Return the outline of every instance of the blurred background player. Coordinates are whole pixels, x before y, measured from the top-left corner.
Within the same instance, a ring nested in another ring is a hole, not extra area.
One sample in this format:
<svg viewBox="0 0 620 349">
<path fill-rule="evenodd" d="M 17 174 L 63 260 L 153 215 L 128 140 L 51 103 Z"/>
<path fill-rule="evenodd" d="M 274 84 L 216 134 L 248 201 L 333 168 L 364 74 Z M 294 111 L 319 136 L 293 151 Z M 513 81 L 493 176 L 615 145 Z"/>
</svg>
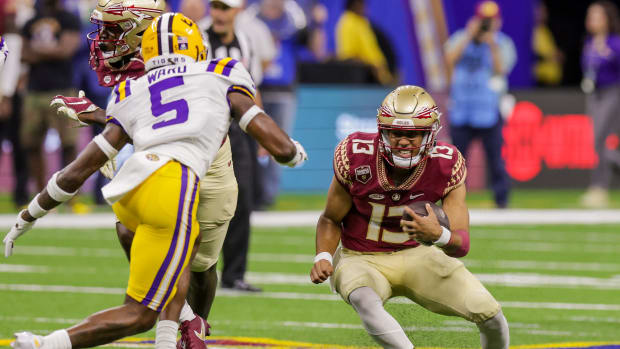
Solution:
<svg viewBox="0 0 620 349">
<path fill-rule="evenodd" d="M 499 6 L 493 1 L 482 1 L 477 6 L 475 15 L 468 21 L 466 29 L 455 32 L 445 44 L 445 54 L 449 69 L 452 70 L 451 85 L 450 135 L 454 144 L 466 158 L 471 141 L 480 137 L 483 144 L 487 163 L 490 171 L 495 203 L 498 208 L 507 208 L 510 183 L 501 152 L 503 144 L 502 126 L 504 121 L 500 116 L 499 104 L 500 98 L 506 90 L 506 78 L 516 63 L 516 52 L 512 40 L 500 31 L 501 19 Z"/>
<path fill-rule="evenodd" d="M 436 143 L 436 136 L 440 126 L 440 113 L 433 99 L 424 89 L 416 86 L 401 86 L 387 95 L 377 112 L 378 133 L 354 132 L 339 143 L 334 154 L 334 175 L 328 194 L 326 207 L 318 221 L 316 235 L 316 255 L 310 276 L 313 283 L 321 283 L 331 276 L 332 286 L 358 313 L 368 334 L 384 348 L 414 348 L 399 324 L 383 307 L 383 303 L 394 296 L 405 296 L 428 310 L 441 314 L 461 317 L 478 325 L 483 349 L 509 349 L 509 332 L 507 322 L 498 303 L 479 281 L 455 257 L 464 257 L 469 250 L 469 215 L 466 203 L 465 177 L 466 173 L 465 161 L 459 151 L 452 145 L 442 142 Z M 407 205 L 419 200 L 442 201 L 442 206 L 450 221 L 449 229 L 440 226 L 432 209 L 427 205 L 428 216 L 417 216 Z M 405 210 L 412 216 L 413 220 L 400 220 Z M 342 247 L 337 251 L 339 241 Z"/>
<path fill-rule="evenodd" d="M 11 255 L 15 239 L 32 228 L 35 220 L 74 195 L 85 180 L 109 159 L 113 158 L 121 147 L 133 139 L 136 151 L 127 161 L 113 181 L 104 188 L 104 196 L 122 222 L 136 233 L 132 250 L 129 284 L 124 305 L 94 314 L 85 321 L 69 329 L 56 331 L 46 337 L 36 336 L 28 332 L 16 333 L 15 349 L 38 348 L 65 349 L 98 345 L 147 330 L 153 326 L 159 313 L 176 293 L 179 276 L 188 263 L 193 241 L 198 235 L 194 204 L 197 199 L 198 179 L 205 174 L 217 152 L 233 118 L 282 164 L 296 166 L 306 160 L 305 152 L 300 144 L 289 138 L 253 101 L 255 90 L 251 77 L 238 61 L 232 61 L 224 70 L 218 67 L 218 61 L 198 63 L 206 58 L 206 50 L 196 24 L 179 13 L 167 13 L 157 18 L 144 32 L 142 50 L 147 72 L 152 70 L 153 74 L 137 80 L 127 80 L 117 86 L 107 108 L 108 122 L 102 134 L 94 138 L 76 160 L 51 178 L 46 189 L 36 196 L 26 210 L 19 213 L 17 222 L 4 239 L 6 257 Z M 175 321 L 160 320 L 157 326 L 156 348 L 174 348 L 179 324 Z M 165 90 L 180 99 L 165 103 L 160 98 Z M 180 287 L 178 296 L 184 299 L 186 288 Z M 205 107 L 211 111 L 204 115 Z M 173 118 L 156 118 L 165 115 Z"/>
<path fill-rule="evenodd" d="M 22 58 L 29 66 L 28 93 L 24 101 L 24 111 L 20 134 L 21 141 L 28 160 L 30 174 L 35 181 L 37 190 L 42 190 L 45 186 L 45 180 L 47 173 L 46 158 L 44 154 L 43 144 L 49 128 L 53 127 L 58 133 L 60 139 L 61 155 L 62 164 L 66 166 L 74 159 L 77 153 L 77 141 L 78 131 L 75 122 L 62 118 L 57 118 L 49 107 L 49 101 L 56 95 L 73 95 L 73 70 L 72 59 L 80 44 L 80 23 L 79 18 L 65 10 L 60 0 L 43 0 L 37 2 L 35 16 L 27 22 L 22 30 L 24 40 Z"/>
<path fill-rule="evenodd" d="M 20 136 L 22 97 L 17 90 L 21 69 L 20 65 L 22 46 L 22 41 L 16 21 L 17 11 L 17 0 L 0 0 L 0 34 L 4 43 L 4 58 L 0 53 L 0 59 L 6 60 L 4 69 L 0 73 L 0 145 L 5 140 L 9 140 L 12 151 L 12 171 L 13 177 L 12 200 L 15 207 L 20 207 L 28 203 L 27 183 L 28 179 L 27 162 L 22 148 Z M 6 51 L 9 46 L 11 54 L 7 56 Z"/>
</svg>

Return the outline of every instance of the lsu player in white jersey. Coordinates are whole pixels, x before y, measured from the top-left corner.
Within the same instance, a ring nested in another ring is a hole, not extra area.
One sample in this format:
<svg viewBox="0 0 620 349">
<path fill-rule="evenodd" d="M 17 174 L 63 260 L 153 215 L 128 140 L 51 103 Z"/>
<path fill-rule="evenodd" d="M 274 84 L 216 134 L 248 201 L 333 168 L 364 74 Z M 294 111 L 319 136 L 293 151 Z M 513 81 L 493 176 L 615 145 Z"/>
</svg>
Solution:
<svg viewBox="0 0 620 349">
<path fill-rule="evenodd" d="M 230 142 L 227 138 L 220 148 L 206 175 L 201 178 L 197 216 L 202 239 L 191 265 L 190 282 L 187 299 L 189 303 L 172 301 L 165 311 L 160 315 L 160 319 L 169 319 L 167 312 L 176 306 L 183 306 L 180 319 L 181 327 L 181 338 L 178 345 L 187 349 L 204 348 L 204 336 L 209 334 L 209 324 L 205 321 L 214 298 L 217 285 L 216 265 L 230 221 L 234 215 L 237 201 L 237 182 L 234 176 Z M 96 71 L 100 85 L 110 87 L 128 79 L 135 79 L 145 74 L 143 62 L 140 55 L 141 39 L 142 33 L 151 23 L 153 19 L 161 14 L 166 5 L 164 0 L 99 0 L 91 16 L 91 22 L 98 24 L 98 30 L 88 34 L 88 38 L 91 42 L 91 67 Z M 94 104 L 81 92 L 77 97 L 57 96 L 52 100 L 52 106 L 57 108 L 60 116 L 74 119 L 85 125 L 91 123 L 106 125 L 106 112 Z M 120 243 L 129 259 L 134 233 L 117 221 L 116 228 Z M 113 158 L 102 168 L 102 172 L 111 179 L 115 171 L 115 163 Z M 185 282 L 185 274 L 179 282 Z"/>
<path fill-rule="evenodd" d="M 46 188 L 33 199 L 26 209 L 19 213 L 16 222 L 4 239 L 6 257 L 11 256 L 15 239 L 32 228 L 36 220 L 75 194 L 84 181 L 131 139 L 136 150 L 112 181 L 103 190 L 104 197 L 110 202 L 116 215 L 123 224 L 135 232 L 131 250 L 130 275 L 124 304 L 92 315 L 82 322 L 68 329 L 58 330 L 44 337 L 27 332 L 16 333 L 15 349 L 66 349 L 96 346 L 150 329 L 155 323 L 159 313 L 175 295 L 185 296 L 186 288 L 177 288 L 179 276 L 188 264 L 193 245 L 199 234 L 195 216 L 199 178 L 204 175 L 215 156 L 233 118 L 281 163 L 295 165 L 306 160 L 305 152 L 299 143 L 291 140 L 252 100 L 255 89 L 250 76 L 241 64 L 232 60 L 204 62 L 206 54 L 197 25 L 181 14 L 167 13 L 154 20 L 143 35 L 142 48 L 147 74 L 136 80 L 128 80 L 118 85 L 106 111 L 109 120 L 102 134 L 95 137 L 72 163 L 52 176 Z M 156 348 L 175 348 L 178 325 L 175 321 L 160 321 L 157 326 Z M 203 113 L 207 106 L 211 112 Z"/>
</svg>

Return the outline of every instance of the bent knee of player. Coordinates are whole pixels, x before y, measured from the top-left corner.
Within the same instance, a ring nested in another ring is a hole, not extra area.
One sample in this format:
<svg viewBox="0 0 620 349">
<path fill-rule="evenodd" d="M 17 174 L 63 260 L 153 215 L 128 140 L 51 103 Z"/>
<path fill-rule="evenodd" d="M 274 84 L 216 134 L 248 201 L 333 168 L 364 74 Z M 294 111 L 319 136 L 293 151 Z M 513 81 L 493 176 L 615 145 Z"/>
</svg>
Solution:
<svg viewBox="0 0 620 349">
<path fill-rule="evenodd" d="M 475 323 L 481 323 L 496 316 L 501 309 L 500 305 L 488 291 L 486 289 L 470 292 L 465 299 L 465 304 L 468 314 L 467 316 L 469 320 Z"/>
<path fill-rule="evenodd" d="M 119 241 L 126 252 L 130 251 L 131 245 L 135 234 L 121 223 L 117 221 L 116 226 L 116 230 Z"/>
</svg>

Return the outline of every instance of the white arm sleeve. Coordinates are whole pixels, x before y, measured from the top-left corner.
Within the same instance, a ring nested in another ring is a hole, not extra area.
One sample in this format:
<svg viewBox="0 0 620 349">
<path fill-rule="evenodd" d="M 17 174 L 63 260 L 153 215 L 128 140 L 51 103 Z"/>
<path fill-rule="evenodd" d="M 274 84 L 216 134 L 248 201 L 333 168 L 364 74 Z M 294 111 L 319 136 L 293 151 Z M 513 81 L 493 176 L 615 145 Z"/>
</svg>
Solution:
<svg viewBox="0 0 620 349">
<path fill-rule="evenodd" d="M 22 46 L 22 39 L 18 34 L 12 33 L 3 35 L 4 38 L 10 51 L 4 66 L 0 74 L 0 95 L 9 97 L 13 95 L 15 91 L 21 70 L 21 63 L 20 65 Z"/>
</svg>

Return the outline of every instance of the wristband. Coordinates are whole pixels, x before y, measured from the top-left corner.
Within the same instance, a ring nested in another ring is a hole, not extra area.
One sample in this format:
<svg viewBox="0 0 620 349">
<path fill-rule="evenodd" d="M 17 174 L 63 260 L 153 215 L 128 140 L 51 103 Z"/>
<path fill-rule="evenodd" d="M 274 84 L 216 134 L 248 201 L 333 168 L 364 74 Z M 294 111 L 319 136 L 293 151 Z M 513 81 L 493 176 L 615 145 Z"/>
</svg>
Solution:
<svg viewBox="0 0 620 349">
<path fill-rule="evenodd" d="M 118 150 L 113 147 L 105 138 L 102 134 L 99 134 L 93 138 L 93 142 L 98 145 L 98 146 L 103 153 L 110 159 L 114 158 L 118 154 Z"/>
<path fill-rule="evenodd" d="M 56 172 L 48 182 L 46 189 L 51 198 L 56 201 L 61 203 L 67 201 L 77 194 L 78 190 L 72 193 L 67 192 L 59 187 L 57 183 L 58 172 Z"/>
<path fill-rule="evenodd" d="M 48 213 L 48 210 L 43 209 L 39 204 L 38 201 L 40 194 L 37 194 L 34 198 L 29 204 L 27 210 L 30 215 L 35 218 L 40 218 L 44 216 Z"/>
<path fill-rule="evenodd" d="M 321 252 L 314 257 L 314 263 L 316 263 L 321 260 L 324 259 L 328 261 L 333 265 L 333 261 L 332 256 L 329 252 Z"/>
<path fill-rule="evenodd" d="M 245 112 L 241 118 L 240 118 L 238 123 L 241 129 L 245 132 L 247 132 L 246 129 L 250 122 L 259 114 L 264 112 L 261 108 L 256 105 L 254 105 Z"/>
<path fill-rule="evenodd" d="M 433 244 L 438 246 L 441 247 L 446 246 L 449 242 L 452 234 L 450 230 L 445 227 L 442 226 L 442 231 L 441 235 Z"/>
</svg>

